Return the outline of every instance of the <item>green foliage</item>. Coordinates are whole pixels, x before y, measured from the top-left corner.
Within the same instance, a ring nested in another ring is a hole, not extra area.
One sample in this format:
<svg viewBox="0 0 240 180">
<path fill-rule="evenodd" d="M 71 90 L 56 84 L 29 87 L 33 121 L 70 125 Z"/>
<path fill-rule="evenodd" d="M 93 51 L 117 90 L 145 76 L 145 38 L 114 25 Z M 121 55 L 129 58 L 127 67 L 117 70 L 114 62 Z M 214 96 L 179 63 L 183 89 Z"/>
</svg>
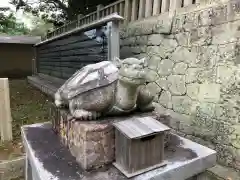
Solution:
<svg viewBox="0 0 240 180">
<path fill-rule="evenodd" d="M 47 32 L 54 29 L 54 25 L 51 23 L 45 21 L 39 17 L 35 16 L 34 16 L 30 13 L 24 13 L 24 17 L 26 20 L 27 18 L 29 22 L 30 20 L 30 25 L 32 26 L 28 28 L 30 28 L 29 34 L 33 36 L 43 36 L 47 34 Z"/>
<path fill-rule="evenodd" d="M 87 14 L 95 10 L 97 5 L 100 4 L 106 5 L 117 0 L 36 0 L 11 0 L 11 3 L 16 6 L 16 9 L 24 9 L 25 12 L 31 12 L 32 14 L 42 18 L 43 19 L 53 23 L 56 26 L 62 25 L 66 20 L 71 20 L 75 19 L 78 14 Z"/>
<path fill-rule="evenodd" d="M 0 34 L 18 35 L 21 35 L 28 34 L 29 30 L 27 29 L 23 23 L 18 23 L 16 19 L 16 18 L 13 13 L 10 13 L 7 15 L 5 10 L 1 10 L 0 8 Z"/>
</svg>

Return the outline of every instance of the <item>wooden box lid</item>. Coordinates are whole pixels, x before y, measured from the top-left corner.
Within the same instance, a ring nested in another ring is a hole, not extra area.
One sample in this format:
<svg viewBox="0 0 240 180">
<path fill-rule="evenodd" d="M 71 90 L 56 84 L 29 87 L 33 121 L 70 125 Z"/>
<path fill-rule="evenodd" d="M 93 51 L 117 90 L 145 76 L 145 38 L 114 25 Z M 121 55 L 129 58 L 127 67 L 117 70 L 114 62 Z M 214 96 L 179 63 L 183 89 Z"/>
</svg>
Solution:
<svg viewBox="0 0 240 180">
<path fill-rule="evenodd" d="M 151 117 L 135 117 L 122 121 L 114 123 L 113 122 L 113 126 L 123 133 L 127 138 L 132 139 L 141 139 L 141 138 L 157 134 L 162 132 L 169 131 L 170 129 L 169 127 L 163 124 L 155 119 Z"/>
</svg>

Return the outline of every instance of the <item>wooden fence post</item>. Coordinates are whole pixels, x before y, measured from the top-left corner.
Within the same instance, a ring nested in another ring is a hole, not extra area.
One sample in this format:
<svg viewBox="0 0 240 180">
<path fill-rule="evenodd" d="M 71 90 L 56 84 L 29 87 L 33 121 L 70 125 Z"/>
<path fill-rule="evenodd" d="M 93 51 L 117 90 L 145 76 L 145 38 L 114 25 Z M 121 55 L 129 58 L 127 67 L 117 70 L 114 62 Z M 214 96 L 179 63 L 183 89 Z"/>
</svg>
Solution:
<svg viewBox="0 0 240 180">
<path fill-rule="evenodd" d="M 170 6 L 169 11 L 174 11 L 179 8 L 181 8 L 182 1 L 180 0 L 170 0 Z"/>
<path fill-rule="evenodd" d="M 169 11 L 170 1 L 171 0 L 162 0 L 161 13 L 168 12 Z"/>
<path fill-rule="evenodd" d="M 192 0 L 184 0 L 184 7 L 186 7 L 192 4 Z"/>
<path fill-rule="evenodd" d="M 202 0 L 196 0 L 196 4 L 200 4 L 200 1 Z"/>
<path fill-rule="evenodd" d="M 119 58 L 120 56 L 120 51 L 119 53 L 120 48 L 120 44 L 119 21 L 115 20 L 115 21 L 108 22 L 107 24 L 109 31 L 110 29 L 108 36 L 108 59 L 109 61 L 113 61 L 116 57 Z"/>
<path fill-rule="evenodd" d="M 145 0 L 140 0 L 139 3 L 139 10 L 138 19 L 141 19 L 145 17 Z"/>
<path fill-rule="evenodd" d="M 116 13 L 117 12 L 118 14 L 118 5 L 114 5 L 114 13 Z"/>
<path fill-rule="evenodd" d="M 120 13 L 120 16 L 124 16 L 124 3 L 120 3 L 120 11 L 119 9 Z"/>
<path fill-rule="evenodd" d="M 34 58 L 32 60 L 32 66 L 33 64 L 32 68 L 33 66 L 32 73 L 34 75 L 36 75 L 38 71 L 38 52 L 37 47 L 33 47 L 34 49 Z"/>
<path fill-rule="evenodd" d="M 155 15 L 160 14 L 161 0 L 154 0 L 153 5 L 153 15 Z"/>
<path fill-rule="evenodd" d="M 100 4 L 100 5 L 97 6 L 97 20 L 101 18 L 101 16 L 100 12 L 103 7 L 104 6 Z"/>
<path fill-rule="evenodd" d="M 32 75 L 36 75 L 36 59 L 34 57 L 32 60 Z"/>
<path fill-rule="evenodd" d="M 137 13 L 138 15 L 137 8 L 138 4 L 137 0 L 133 0 L 132 3 L 132 11 L 131 20 L 133 21 L 137 20 Z"/>
<path fill-rule="evenodd" d="M 153 0 L 146 0 L 146 4 L 145 17 L 153 16 L 152 15 L 152 6 Z"/>
<path fill-rule="evenodd" d="M 131 19 L 131 5 L 130 0 L 125 0 L 125 6 L 124 11 L 125 9 L 124 17 L 125 15 L 124 19 L 125 17 L 125 24 L 127 24 Z"/>
<path fill-rule="evenodd" d="M 11 141 L 12 139 L 12 121 L 10 105 L 9 85 L 8 78 L 0 78 L 0 123 L 1 137 L 1 141 Z"/>
</svg>

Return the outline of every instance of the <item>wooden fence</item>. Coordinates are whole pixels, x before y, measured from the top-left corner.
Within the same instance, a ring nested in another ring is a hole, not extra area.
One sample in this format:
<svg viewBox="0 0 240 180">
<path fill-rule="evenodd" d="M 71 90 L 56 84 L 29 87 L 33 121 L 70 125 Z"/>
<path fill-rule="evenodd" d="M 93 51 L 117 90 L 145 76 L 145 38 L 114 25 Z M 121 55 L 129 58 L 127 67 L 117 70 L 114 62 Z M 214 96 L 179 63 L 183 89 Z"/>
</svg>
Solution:
<svg viewBox="0 0 240 180">
<path fill-rule="evenodd" d="M 201 0 L 118 0 L 118 1 L 108 5 L 104 7 L 105 6 L 99 5 L 97 6 L 97 10 L 83 17 L 79 15 L 77 19 L 77 20 L 70 22 L 59 28 L 58 28 L 51 32 L 46 35 L 42 40 L 50 39 L 51 38 L 80 26 L 90 23 L 101 18 L 114 13 L 117 13 L 123 17 L 124 17 L 124 23 L 126 24 L 132 21 L 134 21 L 148 17 L 158 15 L 165 12 L 173 11 L 179 8 L 186 7 L 193 4 L 199 4 Z"/>
<path fill-rule="evenodd" d="M 41 42 L 35 45 L 35 58 L 33 61 L 33 72 L 47 75 L 63 79 L 67 79 L 73 75 L 76 71 L 89 64 L 100 62 L 106 60 L 111 60 L 119 56 L 119 24 L 123 19 L 121 16 L 115 14 L 107 16 L 101 19 L 85 25 L 57 36 L 58 38 L 49 39 Z"/>
</svg>

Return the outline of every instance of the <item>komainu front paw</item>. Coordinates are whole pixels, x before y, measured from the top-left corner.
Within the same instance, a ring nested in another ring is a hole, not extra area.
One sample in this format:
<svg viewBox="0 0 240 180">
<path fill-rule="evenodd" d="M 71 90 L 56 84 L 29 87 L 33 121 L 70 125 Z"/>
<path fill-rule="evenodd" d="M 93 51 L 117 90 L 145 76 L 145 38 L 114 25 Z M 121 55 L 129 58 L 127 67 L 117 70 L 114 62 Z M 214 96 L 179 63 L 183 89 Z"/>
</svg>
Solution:
<svg viewBox="0 0 240 180">
<path fill-rule="evenodd" d="M 96 118 L 100 116 L 100 113 L 87 111 L 85 110 L 79 109 L 81 110 L 75 110 L 72 114 L 75 119 L 76 117 L 76 120 L 87 121 L 92 120 L 96 120 Z"/>
</svg>

